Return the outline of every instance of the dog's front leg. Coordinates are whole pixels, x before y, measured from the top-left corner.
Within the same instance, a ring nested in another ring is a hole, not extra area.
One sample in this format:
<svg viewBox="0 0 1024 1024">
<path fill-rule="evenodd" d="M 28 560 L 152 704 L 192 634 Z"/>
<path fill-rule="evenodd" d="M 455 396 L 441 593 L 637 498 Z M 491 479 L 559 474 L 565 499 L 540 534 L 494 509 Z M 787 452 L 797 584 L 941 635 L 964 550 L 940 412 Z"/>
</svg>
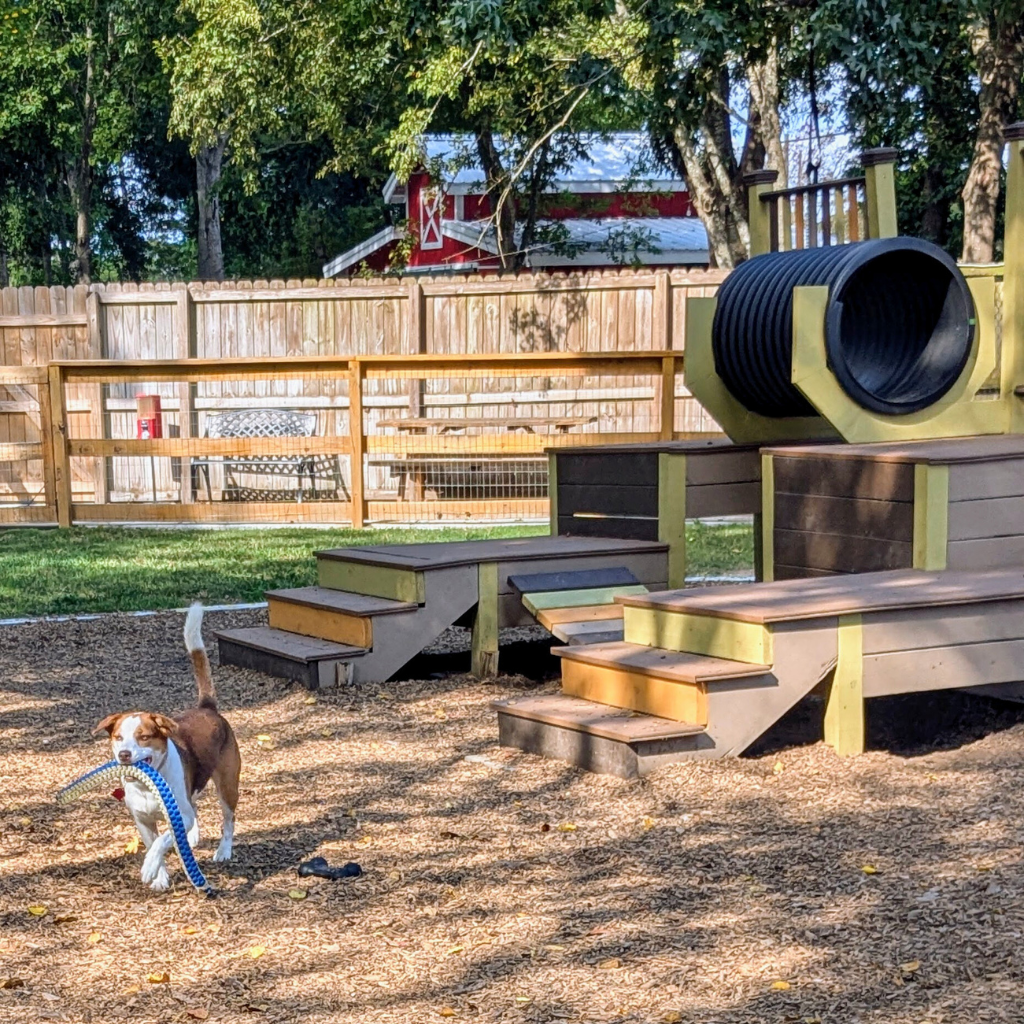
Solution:
<svg viewBox="0 0 1024 1024">
<path fill-rule="evenodd" d="M 156 891 L 164 891 L 170 888 L 171 883 L 169 875 L 164 864 L 165 857 L 174 841 L 172 832 L 168 831 L 158 836 L 149 848 L 143 863 L 141 871 L 141 881 Z"/>
<path fill-rule="evenodd" d="M 158 838 L 159 834 L 156 820 L 144 817 L 132 811 L 131 815 L 147 852 L 153 845 Z"/>
</svg>

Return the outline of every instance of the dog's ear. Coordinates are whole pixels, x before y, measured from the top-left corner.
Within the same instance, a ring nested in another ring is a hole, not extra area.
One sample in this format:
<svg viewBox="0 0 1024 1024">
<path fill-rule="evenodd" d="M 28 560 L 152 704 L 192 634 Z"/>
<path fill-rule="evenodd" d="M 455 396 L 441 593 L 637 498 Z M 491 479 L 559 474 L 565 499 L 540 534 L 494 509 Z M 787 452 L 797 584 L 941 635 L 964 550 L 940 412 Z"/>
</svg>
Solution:
<svg viewBox="0 0 1024 1024">
<path fill-rule="evenodd" d="M 158 734 L 166 738 L 175 734 L 178 729 L 178 723 L 167 716 L 160 714 L 153 714 L 151 717 Z"/>
<path fill-rule="evenodd" d="M 117 725 L 124 716 L 120 713 L 110 715 L 100 721 L 92 731 L 92 736 L 98 736 L 104 732 L 110 737 Z"/>
</svg>

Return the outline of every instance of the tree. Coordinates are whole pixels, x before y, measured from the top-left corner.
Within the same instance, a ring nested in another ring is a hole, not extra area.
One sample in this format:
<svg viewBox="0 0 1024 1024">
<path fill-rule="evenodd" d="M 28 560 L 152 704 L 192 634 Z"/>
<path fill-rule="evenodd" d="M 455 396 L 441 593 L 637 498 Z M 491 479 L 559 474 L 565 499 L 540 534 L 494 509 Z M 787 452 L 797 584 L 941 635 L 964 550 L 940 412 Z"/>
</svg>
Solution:
<svg viewBox="0 0 1024 1024">
<path fill-rule="evenodd" d="M 779 172 L 784 187 L 786 171 L 782 148 L 779 110 L 785 91 L 794 41 L 796 14 L 782 5 L 768 5 L 752 2 L 657 0 L 636 0 L 632 15 L 640 24 L 643 77 L 637 84 L 648 98 L 648 119 L 656 147 L 677 165 L 689 185 L 691 198 L 707 230 L 713 263 L 729 269 L 747 257 L 749 250 L 748 210 L 743 175 L 766 166 Z M 745 101 L 744 140 L 739 154 L 734 144 L 738 99 Z"/>
<path fill-rule="evenodd" d="M 1002 169 L 1003 129 L 1015 119 L 1024 65 L 1024 10 L 1018 0 L 971 4 L 967 12 L 966 29 L 979 81 L 979 118 L 972 160 L 963 190 L 964 220 L 962 260 L 966 262 L 992 262 L 995 258 L 996 219 Z"/>
</svg>

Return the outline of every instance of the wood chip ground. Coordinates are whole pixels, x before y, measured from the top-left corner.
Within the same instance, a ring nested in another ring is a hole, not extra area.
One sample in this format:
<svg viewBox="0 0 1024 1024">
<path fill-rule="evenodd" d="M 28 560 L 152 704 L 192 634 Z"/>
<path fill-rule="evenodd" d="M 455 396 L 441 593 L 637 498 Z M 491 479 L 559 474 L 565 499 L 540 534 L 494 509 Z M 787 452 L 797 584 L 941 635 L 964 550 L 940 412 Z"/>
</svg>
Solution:
<svg viewBox="0 0 1024 1024">
<path fill-rule="evenodd" d="M 202 798 L 200 862 L 222 893 L 213 901 L 196 897 L 174 859 L 174 892 L 154 894 L 139 882 L 140 854 L 124 852 L 135 832 L 123 807 L 101 793 L 58 810 L 54 790 L 109 757 L 88 731 L 105 713 L 138 707 L 172 711 L 187 706 L 193 687 L 180 638 L 180 615 L 14 626 L 0 632 L 0 1022 L 153 1022 L 506 1022 L 952 1024 L 1024 1020 L 1024 878 L 1021 863 L 1024 713 L 1013 707 L 955 693 L 878 701 L 871 706 L 868 755 L 843 762 L 817 741 L 819 707 L 804 704 L 747 758 L 669 767 L 638 783 L 600 777 L 498 747 L 490 700 L 537 686 L 520 675 L 481 685 L 463 674 L 399 682 L 316 698 L 255 673 L 214 666 L 221 704 L 236 729 L 243 753 L 243 784 L 234 862 L 224 867 L 210 862 L 220 825 L 213 796 Z M 363 877 L 338 883 L 297 877 L 296 864 L 314 855 L 362 864 Z M 207 628 L 254 625 L 261 613 L 208 615 Z"/>
</svg>

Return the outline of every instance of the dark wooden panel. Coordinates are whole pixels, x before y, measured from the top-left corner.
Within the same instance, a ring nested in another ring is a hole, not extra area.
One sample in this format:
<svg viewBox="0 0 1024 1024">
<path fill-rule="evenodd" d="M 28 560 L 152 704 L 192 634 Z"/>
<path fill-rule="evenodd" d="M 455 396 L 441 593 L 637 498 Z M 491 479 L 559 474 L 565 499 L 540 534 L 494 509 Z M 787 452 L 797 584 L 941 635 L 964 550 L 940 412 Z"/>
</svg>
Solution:
<svg viewBox="0 0 1024 1024">
<path fill-rule="evenodd" d="M 779 491 L 796 494 L 815 494 L 912 502 L 914 491 L 914 470 L 911 464 L 878 461 L 867 459 L 796 458 L 777 456 L 773 459 L 775 488 Z"/>
<path fill-rule="evenodd" d="M 556 471 L 559 484 L 599 484 L 610 481 L 623 485 L 643 485 L 656 487 L 658 478 L 658 453 L 641 452 L 556 454 Z"/>
<path fill-rule="evenodd" d="M 839 572 L 864 573 L 912 567 L 912 544 L 831 534 L 801 532 L 775 528 L 774 534 L 774 559 L 777 563 Z"/>
<path fill-rule="evenodd" d="M 774 578 L 778 580 L 798 579 L 816 577 L 834 576 L 842 574 L 827 570 L 815 569 L 779 564 L 775 564 L 773 568 Z"/>
<path fill-rule="evenodd" d="M 316 690 L 319 686 L 319 670 L 317 662 L 302 662 L 289 659 L 222 638 L 218 640 L 219 660 L 221 665 L 232 665 L 300 683 L 309 690 Z"/>
<path fill-rule="evenodd" d="M 656 520 L 649 519 L 569 517 L 559 515 L 559 535 L 583 537 L 609 537 L 636 540 L 658 540 L 658 525 Z"/>
<path fill-rule="evenodd" d="M 566 484 L 559 480 L 557 506 L 560 515 L 571 515 L 577 512 L 590 512 L 639 516 L 658 516 L 658 491 L 656 485 L 624 485 L 614 478 L 606 481 L 597 480 L 588 484 Z"/>
<path fill-rule="evenodd" d="M 983 463 L 970 463 L 951 466 L 949 478 L 949 497 L 951 502 L 969 501 L 999 497 L 1024 496 L 1024 458 Z"/>
<path fill-rule="evenodd" d="M 804 445 L 784 451 L 793 458 L 816 458 L 819 454 L 829 458 L 868 458 L 893 462 L 943 464 L 995 461 L 1024 456 L 1024 437 L 1017 435 L 983 435 L 977 436 L 916 441 L 878 442 L 855 444 Z M 772 451 L 779 451 L 777 445 Z"/>
<path fill-rule="evenodd" d="M 1024 533 L 1024 496 L 950 503 L 948 515 L 948 540 L 953 541 L 1019 536 Z"/>
<path fill-rule="evenodd" d="M 554 572 L 525 575 L 513 575 L 508 577 L 509 582 L 521 593 L 530 593 L 552 591 L 571 590 L 636 584 L 640 582 L 631 570 L 623 566 L 596 569 Z"/>
<path fill-rule="evenodd" d="M 757 514 L 761 512 L 761 482 L 747 482 L 745 483 L 725 483 L 714 485 L 688 486 L 686 492 L 686 518 L 735 515 Z"/>
<path fill-rule="evenodd" d="M 729 482 L 760 481 L 761 475 L 761 462 L 759 450 L 740 449 L 733 451 L 727 450 L 688 454 L 686 463 L 687 479 L 688 485 L 702 485 Z"/>
<path fill-rule="evenodd" d="M 776 523 L 783 524 L 788 529 L 804 532 L 819 532 L 913 543 L 913 505 L 909 503 L 811 494 L 795 494 L 776 492 L 774 498 Z"/>
<path fill-rule="evenodd" d="M 1024 568 L 1024 536 L 1014 536 L 989 539 L 963 540 L 950 542 L 947 549 L 947 569 L 973 570 L 996 569 L 1017 566 Z"/>
</svg>

